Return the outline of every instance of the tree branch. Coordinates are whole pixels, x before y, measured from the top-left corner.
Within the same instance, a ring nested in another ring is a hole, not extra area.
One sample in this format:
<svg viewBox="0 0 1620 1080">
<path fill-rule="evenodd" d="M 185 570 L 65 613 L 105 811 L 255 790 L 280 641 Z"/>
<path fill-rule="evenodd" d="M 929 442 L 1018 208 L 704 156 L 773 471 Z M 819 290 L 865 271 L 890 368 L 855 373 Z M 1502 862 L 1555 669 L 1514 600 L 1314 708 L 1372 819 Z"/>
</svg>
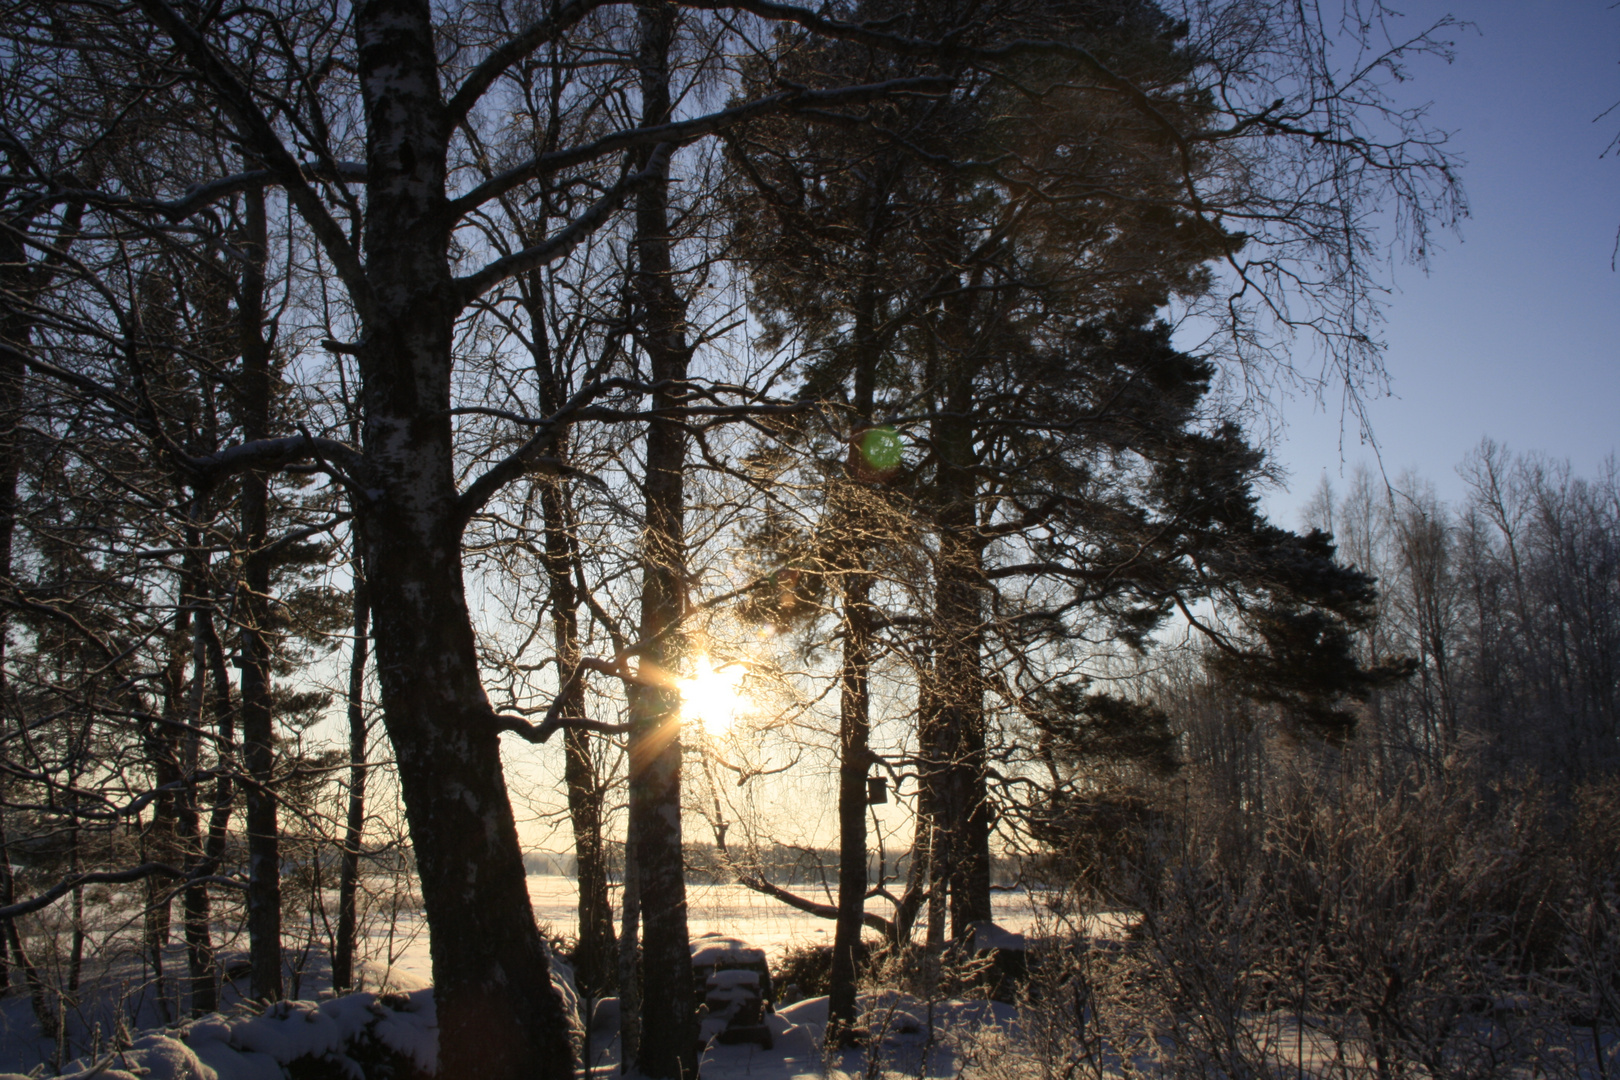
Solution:
<svg viewBox="0 0 1620 1080">
<path fill-rule="evenodd" d="M 27 900 L 0 907 L 0 920 L 18 917 L 43 909 L 78 887 L 89 884 L 123 884 L 145 879 L 160 874 L 171 877 L 187 877 L 183 871 L 165 863 L 149 862 L 123 871 L 99 871 L 83 873 L 64 879 L 47 891 Z"/>
<path fill-rule="evenodd" d="M 77 202 L 108 209 L 124 209 L 160 215 L 176 223 L 234 194 L 265 187 L 282 185 L 282 175 L 274 170 L 261 169 L 248 171 L 191 186 L 179 199 L 169 200 L 131 198 L 88 189 L 58 187 L 39 200 L 43 202 Z M 337 162 L 335 170 L 320 163 L 300 163 L 297 167 L 300 175 L 346 183 L 364 183 L 368 176 L 366 165 L 356 162 Z"/>
<path fill-rule="evenodd" d="M 252 153 L 260 157 L 279 178 L 299 212 L 318 239 L 340 275 L 362 321 L 370 321 L 375 308 L 360 256 L 316 192 L 309 186 L 302 168 L 285 146 L 269 120 L 257 106 L 248 87 L 206 41 L 200 31 L 191 25 L 166 0 L 139 0 L 148 17 L 167 34 L 196 70 L 212 87 L 243 130 L 238 133 Z"/>
<path fill-rule="evenodd" d="M 565 227 L 540 243 L 497 259 L 472 275 L 456 279 L 461 302 L 465 305 L 501 281 L 526 271 L 532 270 L 566 256 L 600 226 L 619 208 L 626 196 L 665 174 L 675 144 L 666 142 L 658 145 L 645 168 L 635 173 L 626 172 L 615 185 Z"/>
<path fill-rule="evenodd" d="M 302 434 L 252 441 L 228 447 L 211 455 L 181 458 L 181 465 L 197 480 L 211 482 L 254 469 L 279 469 L 293 462 L 313 457 L 330 458 L 342 463 L 352 483 L 355 474 L 363 471 L 364 460 L 358 451 L 336 440 Z"/>
<path fill-rule="evenodd" d="M 584 730 L 609 735 L 626 734 L 632 729 L 629 723 L 614 724 L 581 717 L 567 717 L 547 718 L 541 725 L 536 725 L 524 718 L 509 714 L 494 714 L 497 731 L 514 733 L 531 744 L 542 744 L 548 741 L 551 734 L 560 729 Z"/>
<path fill-rule="evenodd" d="M 617 131 L 588 144 L 543 154 L 494 176 L 452 202 L 450 211 L 459 217 L 529 181 L 621 151 L 668 142 L 676 147 L 760 116 L 797 107 L 810 108 L 842 103 L 856 103 L 898 93 L 945 93 L 955 84 L 950 78 L 933 76 L 887 80 L 882 82 L 829 90 L 811 90 L 795 87 L 749 102 L 683 121 Z"/>
<path fill-rule="evenodd" d="M 836 919 L 838 914 L 837 906 L 816 902 L 787 891 L 755 875 L 738 873 L 738 883 L 755 891 L 776 899 L 797 910 L 826 919 Z M 896 931 L 892 922 L 873 913 L 862 911 L 862 922 L 864 926 L 878 931 L 891 941 L 895 939 Z"/>
<path fill-rule="evenodd" d="M 521 33 L 509 39 L 494 50 L 474 68 L 453 95 L 447 105 L 448 121 L 452 126 L 461 124 L 473 106 L 503 72 L 541 46 L 554 40 L 594 10 L 604 5 L 607 0 L 573 0 L 553 9 L 548 18 L 539 20 Z"/>
</svg>

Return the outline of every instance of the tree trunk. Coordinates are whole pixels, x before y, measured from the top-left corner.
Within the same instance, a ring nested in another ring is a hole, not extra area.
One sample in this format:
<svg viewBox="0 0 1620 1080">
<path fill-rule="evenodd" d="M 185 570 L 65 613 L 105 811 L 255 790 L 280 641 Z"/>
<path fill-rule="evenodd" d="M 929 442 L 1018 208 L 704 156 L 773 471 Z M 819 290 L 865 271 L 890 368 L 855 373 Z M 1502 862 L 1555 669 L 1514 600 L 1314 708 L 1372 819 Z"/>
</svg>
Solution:
<svg viewBox="0 0 1620 1080">
<path fill-rule="evenodd" d="M 617 952 L 602 831 L 606 790 L 592 756 L 591 734 L 571 726 L 564 730 L 564 776 L 575 847 L 578 894 L 578 942 L 574 970 L 581 995 L 590 1000 L 606 994 L 616 983 Z M 563 717 L 584 716 L 584 683 L 573 678 L 582 656 L 579 621 L 580 600 L 574 574 L 580 563 L 569 494 L 561 478 L 540 481 L 546 571 Z M 524 295 L 531 328 L 531 344 L 543 415 L 551 415 L 563 405 L 569 386 L 552 353 L 543 302 L 545 283 L 540 273 L 529 274 Z M 568 432 L 557 434 L 555 455 L 561 460 L 567 458 Z"/>
<path fill-rule="evenodd" d="M 370 407 L 367 420 L 374 481 L 394 489 L 365 516 L 366 570 L 375 615 L 377 666 L 385 723 L 394 749 L 431 933 L 431 954 L 440 1032 L 440 1075 L 463 1077 L 569 1076 L 573 1061 L 561 1001 L 551 986 L 548 953 L 534 922 L 518 838 L 502 771 L 497 730 L 479 676 L 461 578 L 459 544 L 443 530 L 444 516 L 430 510 L 450 497 L 449 427 L 412 439 L 408 433 L 441 424 L 430 420 L 411 424 L 379 407 Z M 409 331 L 385 345 L 403 353 L 414 347 Z"/>
<path fill-rule="evenodd" d="M 362 406 L 366 489 L 356 501 L 373 618 L 376 665 L 385 724 L 395 755 L 429 927 L 440 1042 L 439 1075 L 467 1078 L 567 1077 L 574 1071 L 562 1002 L 551 985 L 548 954 L 534 921 L 513 814 L 502 772 L 498 731 L 480 676 L 461 570 L 460 517 L 449 411 L 454 327 L 461 303 L 449 266 L 444 162 L 450 129 L 440 91 L 429 5 L 400 0 L 357 8 L 360 75 L 368 115 L 365 334 L 357 352 L 364 387 Z"/>
<path fill-rule="evenodd" d="M 931 815 L 926 814 L 919 802 L 914 824 L 914 835 L 906 878 L 906 885 L 897 905 L 894 919 L 895 931 L 891 944 L 900 948 L 908 947 L 911 942 L 918 914 L 922 911 L 927 896 L 929 876 Z"/>
<path fill-rule="evenodd" d="M 61 1020 L 50 1000 L 42 978 L 29 956 L 14 918 L 6 918 L 0 928 L 4 934 L 12 962 L 22 973 L 29 992 L 31 1005 L 43 1037 L 55 1041 L 60 1033 Z M 15 902 L 15 882 L 13 868 L 9 856 L 9 841 L 4 825 L 4 811 L 0 808 L 0 905 L 7 906 Z"/>
<path fill-rule="evenodd" d="M 365 787 L 367 775 L 367 736 L 364 709 L 364 676 L 368 650 L 369 601 L 364 574 L 357 559 L 352 570 L 353 642 L 349 673 L 347 711 L 350 759 L 347 808 L 339 874 L 339 918 L 333 960 L 333 987 L 344 991 L 353 987 L 358 923 L 357 903 L 360 855 L 364 828 Z"/>
<path fill-rule="evenodd" d="M 838 566 L 842 597 L 842 658 L 840 674 L 839 866 L 837 915 L 829 984 L 829 1024 L 852 1028 L 857 1018 L 857 969 L 867 888 L 867 778 L 871 767 L 869 674 L 873 658 L 875 617 L 869 603 L 873 582 L 864 553 L 877 543 L 866 503 L 874 495 L 866 488 L 876 482 L 877 472 L 867 460 L 865 438 L 873 414 L 878 351 L 874 333 L 876 295 L 872 261 L 869 257 L 856 311 L 854 391 L 856 422 L 847 455 L 846 480 L 835 484 L 831 510 L 843 555 Z"/>
<path fill-rule="evenodd" d="M 867 887 L 866 790 L 872 755 L 869 746 L 869 674 L 872 658 L 872 621 L 869 603 L 871 576 L 860 568 L 844 574 L 844 645 L 840 677 L 839 858 L 838 905 L 829 987 L 829 1025 L 853 1026 L 857 1013 L 856 979 Z"/>
<path fill-rule="evenodd" d="M 182 891 L 182 923 L 188 966 L 191 1016 L 199 1016 L 218 1010 L 218 996 L 215 959 L 211 936 L 211 908 L 207 885 L 200 881 L 187 884 Z M 188 866 L 198 866 L 205 857 L 195 786 L 191 786 L 182 807 L 179 825 L 180 836 L 192 853 Z M 199 738 L 193 734 L 188 737 L 183 766 L 185 774 L 194 778 L 198 765 Z M 194 672 L 193 679 L 201 681 L 202 672 Z"/>
<path fill-rule="evenodd" d="M 623 898 L 621 908 L 621 926 L 618 947 L 618 968 L 620 995 L 620 1019 L 619 1030 L 621 1074 L 632 1072 L 639 1057 L 641 1022 L 640 928 L 640 899 L 639 876 L 636 867 L 635 819 L 628 823 L 624 857 Z"/>
<path fill-rule="evenodd" d="M 182 892 L 182 924 L 187 954 L 190 995 L 190 1013 L 194 1018 L 217 1011 L 219 1007 L 215 960 L 210 931 L 211 907 L 206 884 L 194 883 L 186 886 Z"/>
<path fill-rule="evenodd" d="M 639 661 L 646 684 L 631 687 L 629 744 L 630 802 L 642 915 L 641 1032 L 636 1068 L 646 1077 L 668 1080 L 696 1075 L 696 1022 L 683 863 L 680 788 L 682 747 L 679 729 L 679 696 L 670 678 L 684 651 L 679 632 L 685 601 L 684 478 L 686 435 L 679 421 L 659 416 L 648 423 L 644 488 L 646 515 L 642 556 L 641 640 L 649 645 Z M 668 209 L 667 158 L 663 176 L 638 190 L 635 209 L 635 273 L 633 285 L 641 313 L 641 343 L 648 356 L 651 381 L 660 387 L 651 397 L 654 411 L 680 406 L 691 352 L 685 334 L 685 306 L 675 287 Z M 669 58 L 677 11 L 668 0 L 646 0 L 639 4 L 639 62 L 643 125 L 662 123 L 670 116 Z M 655 159 L 650 151 L 642 155 L 643 169 Z"/>
<path fill-rule="evenodd" d="M 202 825 L 200 791 L 197 775 L 201 762 L 201 733 L 205 724 L 207 671 L 206 640 L 201 628 L 203 614 L 210 599 L 206 594 L 206 567 L 200 552 L 201 540 L 194 526 L 185 529 L 186 550 L 182 564 L 182 605 L 192 612 L 190 623 L 190 680 L 185 685 L 185 708 L 182 717 L 188 727 L 180 741 L 179 774 L 185 782 L 177 807 L 176 831 L 189 870 L 200 868 L 206 860 L 206 842 Z M 209 896 L 206 883 L 192 882 L 181 891 L 182 929 L 186 949 L 192 1016 L 214 1012 L 218 1008 L 216 971 L 211 936 Z"/>
<path fill-rule="evenodd" d="M 575 727 L 564 730 L 564 776 L 575 843 L 579 927 L 575 969 L 581 993 L 590 999 L 604 995 L 614 984 L 617 946 L 613 928 L 602 827 L 605 791 L 593 760 L 590 734 Z M 542 492 L 547 567 L 551 582 L 555 647 L 560 677 L 566 680 L 581 658 L 578 618 L 573 576 L 577 556 L 573 548 L 565 494 L 559 483 L 549 483 Z M 562 715 L 579 717 L 584 713 L 584 684 L 576 679 L 568 681 Z"/>
<path fill-rule="evenodd" d="M 933 680 L 929 691 L 937 712 L 937 760 L 929 774 L 938 782 L 933 796 L 944 843 L 952 937 L 961 937 L 972 922 L 990 919 L 989 805 L 987 800 L 982 658 L 983 639 L 982 568 L 984 542 L 978 531 L 973 416 L 974 366 L 967 327 L 972 324 L 958 299 L 946 306 L 941 394 L 942 414 L 930 428 L 937 464 L 933 495 L 939 546 L 935 583 Z"/>
<path fill-rule="evenodd" d="M 32 322 L 17 306 L 7 304 L 0 312 L 0 341 L 17 351 L 0 351 L 0 583 L 10 585 L 12 568 L 12 555 L 17 519 L 18 487 L 22 454 L 21 440 L 25 370 L 18 357 L 26 353 L 31 342 Z M 9 296 L 19 292 L 15 285 L 26 282 L 27 255 L 14 231 L 0 228 L 0 266 L 5 274 L 3 293 Z M 7 919 L 0 928 L 0 995 L 10 988 L 10 963 L 27 964 L 26 953 L 8 947 L 17 936 L 13 920 Z M 9 609 L 0 609 L 0 703 L 9 702 L 8 646 L 9 642 Z M 4 845 L 4 830 L 0 826 L 0 888 L 6 896 L 0 903 L 11 903 L 11 867 Z"/>
<path fill-rule="evenodd" d="M 938 661 L 931 648 L 919 667 L 919 705 L 917 823 L 918 842 L 927 858 L 926 875 L 927 902 L 925 940 L 931 951 L 943 948 L 946 933 L 949 866 L 949 849 L 941 818 L 941 800 L 944 793 L 945 767 L 948 761 L 939 703 L 933 691 L 938 681 L 933 668 Z"/>
<path fill-rule="evenodd" d="M 235 741 L 236 737 L 235 713 L 231 700 L 231 687 L 223 647 L 215 629 L 211 612 L 205 608 L 198 611 L 195 621 L 214 689 L 212 712 L 217 733 L 216 762 L 219 773 L 215 781 L 214 796 L 197 871 L 216 873 L 226 854 L 229 826 L 235 795 L 233 776 L 236 765 Z M 196 678 L 204 680 L 203 672 L 198 672 Z M 202 895 L 207 896 L 204 885 Z"/>
<path fill-rule="evenodd" d="M 153 802 L 152 822 L 143 841 L 152 860 L 180 866 L 191 856 L 183 844 L 180 821 L 187 794 L 176 787 L 182 778 L 179 730 L 184 695 L 186 650 L 180 647 L 190 639 L 191 608 L 183 602 L 175 613 L 173 626 L 167 637 L 168 658 L 160 675 L 161 697 L 160 711 L 163 722 L 143 721 L 141 728 L 145 759 L 153 771 L 153 783 L 160 793 Z M 162 950 L 170 943 L 173 897 L 168 884 L 154 876 L 146 881 L 145 944 L 155 971 L 162 973 Z M 184 596 L 190 588 L 191 569 L 183 564 L 176 585 Z"/>
<path fill-rule="evenodd" d="M 271 701 L 270 644 L 265 630 L 270 586 L 270 566 L 267 552 L 269 484 L 265 473 L 253 471 L 242 476 L 240 542 L 243 546 L 243 572 L 237 607 L 240 629 L 243 760 L 250 781 L 245 790 L 248 857 L 247 916 L 252 999 L 270 1001 L 282 998 L 281 922 L 279 833 L 274 785 L 274 739 Z M 270 349 L 263 332 L 267 233 L 263 190 L 251 189 L 245 195 L 247 233 L 238 308 L 242 372 L 239 384 L 241 421 L 244 438 L 251 441 L 268 437 L 271 391 Z"/>
<path fill-rule="evenodd" d="M 945 751 L 942 769 L 944 783 L 939 816 L 949 848 L 948 862 L 951 936 L 961 937 L 970 923 L 990 919 L 989 808 L 986 789 L 985 722 L 981 657 L 983 637 L 979 571 L 981 550 L 974 536 L 976 526 L 970 486 L 966 492 L 955 491 L 940 521 L 940 575 L 936 589 L 935 612 L 940 634 L 935 670 Z"/>
<path fill-rule="evenodd" d="M 64 997 L 65 1002 L 76 1002 L 81 981 L 85 938 L 84 905 L 84 891 L 81 884 L 72 889 L 70 898 L 71 924 L 69 966 Z M 69 859 L 69 874 L 76 875 L 83 871 L 80 850 L 81 838 L 77 810 L 75 805 L 70 812 L 70 825 L 68 831 Z"/>
</svg>

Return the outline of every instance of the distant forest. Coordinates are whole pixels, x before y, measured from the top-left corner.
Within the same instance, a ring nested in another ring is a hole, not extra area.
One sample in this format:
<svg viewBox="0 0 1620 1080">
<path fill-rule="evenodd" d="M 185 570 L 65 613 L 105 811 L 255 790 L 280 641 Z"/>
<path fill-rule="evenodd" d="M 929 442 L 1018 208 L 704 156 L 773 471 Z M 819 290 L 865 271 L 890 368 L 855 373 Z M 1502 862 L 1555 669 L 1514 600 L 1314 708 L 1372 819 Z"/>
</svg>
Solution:
<svg viewBox="0 0 1620 1080">
<path fill-rule="evenodd" d="M 826 885 L 835 891 L 837 883 L 838 849 L 778 846 L 760 855 L 758 877 L 775 885 Z M 684 846 L 687 881 L 693 884 L 731 884 L 737 881 L 736 873 L 712 844 L 687 842 Z M 524 866 L 529 875 L 555 875 L 578 879 L 578 861 L 575 852 L 547 852 L 530 851 L 524 853 Z M 876 852 L 869 854 L 868 879 L 874 881 L 885 875 L 904 880 L 910 872 L 912 853 L 904 850 L 880 866 Z M 1021 866 L 1018 860 L 1002 857 L 993 859 L 992 878 L 997 887 L 1009 887 L 1019 882 Z M 608 878 L 615 884 L 623 884 L 623 844 L 608 844 L 607 849 Z"/>
</svg>

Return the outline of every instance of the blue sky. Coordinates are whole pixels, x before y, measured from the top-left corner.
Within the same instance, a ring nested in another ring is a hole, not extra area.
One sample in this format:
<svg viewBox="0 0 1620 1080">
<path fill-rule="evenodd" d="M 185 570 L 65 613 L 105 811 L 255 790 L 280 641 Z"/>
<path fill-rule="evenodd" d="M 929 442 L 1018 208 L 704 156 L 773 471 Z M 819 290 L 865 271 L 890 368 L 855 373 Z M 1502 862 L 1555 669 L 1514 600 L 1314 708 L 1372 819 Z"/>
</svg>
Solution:
<svg viewBox="0 0 1620 1080">
<path fill-rule="evenodd" d="M 1391 395 L 1369 403 L 1376 449 L 1361 442 L 1353 420 L 1341 430 L 1339 402 L 1296 397 L 1281 405 L 1286 429 L 1274 451 L 1289 475 L 1288 490 L 1272 492 L 1266 505 L 1279 524 L 1298 526 L 1300 509 L 1325 474 L 1340 489 L 1360 462 L 1394 480 L 1408 468 L 1433 482 L 1444 499 L 1463 494 L 1455 466 L 1486 435 L 1517 451 L 1537 451 L 1571 462 L 1578 473 L 1591 475 L 1620 442 L 1620 274 L 1610 268 L 1620 216 L 1620 155 L 1600 156 L 1620 129 L 1620 109 L 1594 124 L 1593 119 L 1620 99 L 1620 5 L 1613 0 L 1389 0 L 1413 29 L 1449 12 L 1475 25 L 1455 33 L 1457 59 L 1418 61 L 1399 93 L 1408 104 L 1430 102 L 1433 121 L 1454 134 L 1471 211 L 1458 236 L 1445 237 L 1427 272 L 1396 264 L 1384 331 Z"/>
</svg>

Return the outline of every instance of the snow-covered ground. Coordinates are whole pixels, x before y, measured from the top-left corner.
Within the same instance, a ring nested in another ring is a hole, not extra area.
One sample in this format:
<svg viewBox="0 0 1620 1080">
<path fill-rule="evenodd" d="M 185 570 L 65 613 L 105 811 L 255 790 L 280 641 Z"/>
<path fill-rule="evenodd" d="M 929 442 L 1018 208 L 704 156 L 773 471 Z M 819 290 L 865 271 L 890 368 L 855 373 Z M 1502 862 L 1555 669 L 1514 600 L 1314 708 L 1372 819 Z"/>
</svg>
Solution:
<svg viewBox="0 0 1620 1080">
<path fill-rule="evenodd" d="M 389 927 L 374 927 L 363 977 L 369 991 L 342 998 L 281 1003 L 260 1016 L 236 1006 L 240 996 L 228 984 L 223 1014 L 173 1024 L 185 1001 L 159 995 L 140 957 L 107 949 L 94 953 L 79 1000 L 63 1006 L 72 1041 L 56 1058 L 88 1080 L 284 1080 L 283 1064 L 306 1055 L 339 1054 L 356 1044 L 381 1046 L 426 1066 L 436 1059 L 437 1039 L 428 973 L 426 937 L 415 914 Z M 827 998 L 799 1001 L 765 1017 L 771 1043 L 709 1044 L 702 1055 L 701 1080 L 930 1080 L 1022 1080 L 1075 1073 L 1076 1024 L 1062 1002 L 1033 995 L 1032 1011 L 1022 1016 L 1011 1006 L 988 1001 L 925 1000 L 891 990 L 861 995 L 863 1048 L 839 1049 L 826 1046 Z M 1260 1014 L 1238 1017 L 1244 1045 L 1241 1056 L 1257 1075 L 1373 1080 L 1378 1070 L 1355 1018 Z M 760 945 L 775 961 L 787 947 L 826 940 L 828 925 L 743 889 L 725 886 L 692 888 L 690 924 L 694 937 L 716 930 Z M 1597 1080 L 1620 1075 L 1620 1040 L 1607 1028 L 1598 1050 L 1588 1032 L 1557 1024 L 1544 1033 L 1557 1039 L 1539 1046 L 1528 1071 L 1516 1059 L 1486 1074 L 1501 1080 L 1542 1076 L 1566 1080 Z M 1127 1017 L 1085 1063 L 1104 1076 L 1186 1077 L 1187 1058 L 1172 1063 L 1169 1032 L 1152 1019 Z M 52 1045 L 41 1037 L 21 988 L 0 1001 L 0 1080 L 31 1071 L 52 1056 Z M 610 1080 L 618 1075 L 617 1001 L 597 1001 L 587 1026 L 590 1080 Z M 989 943 L 1009 944 L 1013 933 L 1038 930 L 1046 920 L 1037 903 L 1021 893 L 997 895 L 998 928 L 977 936 Z M 536 876 L 529 880 L 538 918 L 563 931 L 573 923 L 575 892 L 567 879 Z M 310 956 L 300 978 L 301 995 L 314 1000 L 328 983 L 323 957 Z M 171 996 L 185 961 L 176 944 L 165 955 Z M 1480 1017 L 1481 1045 L 1498 1052 L 1498 1031 L 1488 1017 Z M 748 980 L 736 972 L 715 984 L 718 999 Z M 1118 933 L 1122 920 L 1114 917 L 1089 928 L 1094 933 Z M 232 974 L 244 957 L 238 951 L 222 954 L 222 966 Z M 127 923 L 103 942 L 128 938 L 133 928 Z M 1409 1076 L 1429 1075 L 1410 1063 Z"/>
<path fill-rule="evenodd" d="M 425 991 L 384 999 L 367 992 L 319 1002 L 284 1002 L 259 1016 L 212 1016 L 167 1030 L 142 1034 L 126 1049 L 93 1054 L 69 1063 L 61 1076 L 89 1080 L 283 1080 L 283 1065 L 300 1058 L 325 1056 L 358 1078 L 358 1066 L 343 1053 L 364 1033 L 428 1069 L 436 1063 L 432 993 Z M 829 1003 L 824 996 L 797 1003 L 765 1018 L 772 1036 L 771 1046 L 710 1044 L 699 1063 L 702 1080 L 838 1080 L 899 1074 L 918 1079 L 961 1076 L 963 1060 L 975 1048 L 1015 1030 L 1018 1016 L 1011 1006 L 984 1001 L 925 1001 L 893 991 L 861 995 L 860 1004 L 870 1035 L 865 1049 L 832 1050 L 823 1043 Z M 589 1077 L 619 1076 L 616 1001 L 602 1002 L 592 1023 Z M 0 1080 L 26 1080 L 19 1074 L 0 1074 Z"/>
<path fill-rule="evenodd" d="M 950 1000 L 927 1002 L 895 990 L 859 995 L 862 1023 L 870 1033 L 867 1047 L 836 1050 L 825 1046 L 823 1038 L 828 1012 L 828 998 L 816 997 L 783 1008 L 765 1018 L 774 1038 L 769 1049 L 752 1043 L 724 1045 L 712 1040 L 699 1063 L 701 1080 L 851 1080 L 858 1077 L 899 1075 L 916 1078 L 961 1076 L 964 1060 L 976 1046 L 1005 1036 L 1017 1027 L 1017 1015 L 1012 1006 L 995 1002 Z M 603 1045 L 593 1046 L 589 1075 L 605 1079 L 618 1075 L 617 1034 L 602 1024 L 593 1033 Z"/>
<path fill-rule="evenodd" d="M 187 1012 L 183 984 L 186 962 L 178 925 L 162 959 L 166 978 L 159 984 L 148 961 L 138 953 L 139 918 L 132 914 L 136 897 L 109 892 L 87 909 L 93 924 L 85 962 L 84 984 L 74 1000 L 51 999 L 64 1018 L 65 1037 L 58 1046 L 42 1036 L 26 993 L 19 984 L 0 1002 L 0 1073 L 26 1073 L 50 1059 L 64 1062 L 90 1055 L 128 1035 L 163 1028 L 183 1018 Z M 831 943 L 831 923 L 737 885 L 693 885 L 689 887 L 689 928 L 693 937 L 715 932 L 739 937 L 763 949 L 773 964 L 791 947 Z M 374 923 L 361 951 L 370 957 L 363 968 L 362 984 L 367 990 L 405 992 L 418 1001 L 431 981 L 428 934 L 419 910 L 405 910 L 391 923 Z M 577 887 L 571 879 L 553 875 L 532 875 L 527 879 L 538 922 L 562 934 L 570 933 L 577 917 Z M 298 929 L 287 927 L 290 962 L 300 964 L 295 986 L 289 972 L 288 991 L 311 1001 L 330 985 L 326 958 L 320 949 L 299 952 L 293 945 Z M 245 983 L 245 941 L 226 940 L 223 927 L 216 935 L 220 965 L 228 977 L 221 996 L 227 1014 L 240 1002 Z M 996 921 L 1011 931 L 1029 932 L 1040 922 L 1039 899 L 1021 891 L 995 894 Z M 729 1061 L 755 1077 L 766 1064 L 746 1046 L 721 1048 L 712 1075 L 723 1075 Z M 306 1026 L 285 1028 L 325 1039 L 333 1030 L 326 1020 L 295 1008 L 298 1015 L 261 1023 L 278 1031 L 295 1020 Z M 806 1031 L 784 1037 L 783 1047 L 792 1047 L 815 1023 L 813 1015 L 796 1023 Z M 217 1028 L 198 1029 L 201 1041 L 230 1045 Z M 376 1010 L 344 1012 L 335 1022 L 352 1026 Z M 800 1055 L 781 1052 L 783 1076 L 792 1076 Z M 600 1039 L 593 1039 L 593 1058 L 614 1050 Z M 36 960 L 60 948 L 46 949 L 41 938 L 33 946 Z M 888 916 L 887 903 L 874 899 L 871 910 Z M 265 1063 L 249 1045 L 245 1061 Z M 177 1060 L 185 1055 L 171 1046 L 163 1051 Z M 224 1053 L 216 1048 L 200 1051 L 203 1055 Z"/>
</svg>

